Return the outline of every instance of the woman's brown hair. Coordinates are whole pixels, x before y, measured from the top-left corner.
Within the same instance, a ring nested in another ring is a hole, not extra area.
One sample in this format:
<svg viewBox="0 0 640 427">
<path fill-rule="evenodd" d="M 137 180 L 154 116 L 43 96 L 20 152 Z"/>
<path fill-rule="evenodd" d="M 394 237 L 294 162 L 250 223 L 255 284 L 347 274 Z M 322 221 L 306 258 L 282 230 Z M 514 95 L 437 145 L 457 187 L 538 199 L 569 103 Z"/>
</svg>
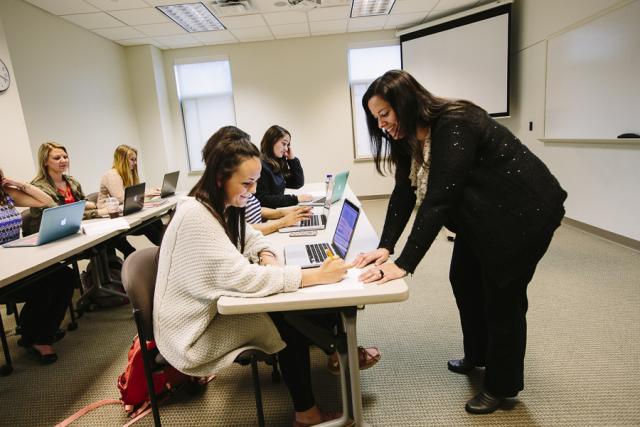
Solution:
<svg viewBox="0 0 640 427">
<path fill-rule="evenodd" d="M 129 165 L 129 158 L 131 154 L 135 154 L 137 158 L 137 150 L 134 148 L 124 144 L 117 147 L 114 153 L 112 168 L 115 169 L 123 180 L 124 187 L 128 187 L 134 185 L 139 184 L 139 179 L 137 165 L 132 171 Z"/>
<path fill-rule="evenodd" d="M 63 146 L 55 142 L 50 141 L 44 143 L 39 147 L 38 152 L 38 171 L 34 181 L 45 180 L 51 185 L 51 187 L 55 188 L 55 184 L 52 179 L 48 172 L 47 167 L 47 163 L 50 152 L 54 149 L 61 149 L 68 155 L 67 149 Z"/>
<path fill-rule="evenodd" d="M 260 154 L 256 146 L 251 142 L 248 134 L 234 126 L 227 126 L 220 129 L 210 137 L 203 149 L 203 160 L 206 166 L 203 175 L 192 189 L 189 194 L 208 207 L 212 214 L 224 228 L 229 238 L 243 253 L 244 249 L 246 224 L 245 217 L 245 209 L 231 206 L 225 209 L 225 195 L 224 186 L 243 161 L 254 157 L 259 158 Z"/>
</svg>

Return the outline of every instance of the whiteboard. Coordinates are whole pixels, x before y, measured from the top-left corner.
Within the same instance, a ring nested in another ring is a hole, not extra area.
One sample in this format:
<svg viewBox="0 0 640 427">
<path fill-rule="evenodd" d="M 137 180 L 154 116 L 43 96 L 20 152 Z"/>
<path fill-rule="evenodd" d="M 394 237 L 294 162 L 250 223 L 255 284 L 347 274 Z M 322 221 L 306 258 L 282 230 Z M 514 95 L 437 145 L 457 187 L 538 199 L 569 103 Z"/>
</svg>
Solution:
<svg viewBox="0 0 640 427">
<path fill-rule="evenodd" d="M 613 139 L 623 133 L 640 133 L 640 1 L 636 1 L 577 28 L 549 40 L 547 52 L 547 73 L 545 115 L 545 139 Z"/>
</svg>

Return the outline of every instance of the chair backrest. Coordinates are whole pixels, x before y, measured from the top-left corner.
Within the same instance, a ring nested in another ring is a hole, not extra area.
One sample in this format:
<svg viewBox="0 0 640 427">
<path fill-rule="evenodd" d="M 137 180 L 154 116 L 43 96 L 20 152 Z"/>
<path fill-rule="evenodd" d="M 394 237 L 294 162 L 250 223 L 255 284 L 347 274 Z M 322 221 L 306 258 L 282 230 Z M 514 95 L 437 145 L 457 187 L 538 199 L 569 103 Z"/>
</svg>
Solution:
<svg viewBox="0 0 640 427">
<path fill-rule="evenodd" d="M 86 195 L 86 200 L 95 203 L 97 203 L 97 201 L 99 193 L 98 192 L 94 192 Z"/>
<path fill-rule="evenodd" d="M 143 332 L 147 340 L 153 339 L 153 305 L 155 285 L 157 270 L 157 255 L 160 247 L 151 247 L 135 251 L 127 257 L 123 265 L 121 275 L 122 283 L 128 296 L 134 310 L 139 310 L 141 316 Z"/>
<path fill-rule="evenodd" d="M 23 236 L 27 236 L 32 234 L 36 232 L 33 227 L 32 221 L 32 217 L 30 209 L 26 209 L 21 212 L 22 222 L 22 232 Z"/>
</svg>

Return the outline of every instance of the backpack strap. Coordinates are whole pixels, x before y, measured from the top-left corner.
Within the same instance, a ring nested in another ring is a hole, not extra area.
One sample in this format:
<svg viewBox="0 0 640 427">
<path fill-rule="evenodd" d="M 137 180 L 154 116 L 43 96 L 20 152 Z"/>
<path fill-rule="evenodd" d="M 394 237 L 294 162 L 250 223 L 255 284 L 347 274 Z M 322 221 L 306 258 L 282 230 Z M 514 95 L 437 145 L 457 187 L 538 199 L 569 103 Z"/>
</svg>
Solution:
<svg viewBox="0 0 640 427">
<path fill-rule="evenodd" d="M 58 427 L 66 427 L 74 421 L 91 411 L 100 407 L 105 406 L 109 404 L 116 404 L 120 405 L 123 403 L 119 400 L 115 399 L 105 399 L 89 404 L 55 426 Z"/>
</svg>

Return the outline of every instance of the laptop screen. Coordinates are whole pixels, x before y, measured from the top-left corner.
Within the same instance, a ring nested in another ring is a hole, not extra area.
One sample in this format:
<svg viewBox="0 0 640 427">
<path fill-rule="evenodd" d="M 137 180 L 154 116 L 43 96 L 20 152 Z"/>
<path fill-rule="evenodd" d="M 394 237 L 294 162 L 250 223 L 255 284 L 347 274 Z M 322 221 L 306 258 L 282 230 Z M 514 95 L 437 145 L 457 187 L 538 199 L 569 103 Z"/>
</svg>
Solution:
<svg viewBox="0 0 640 427">
<path fill-rule="evenodd" d="M 333 245 L 338 252 L 339 257 L 344 258 L 346 254 L 353 236 L 359 215 L 359 208 L 352 204 L 349 200 L 345 200 L 341 212 L 333 239 Z"/>
</svg>

